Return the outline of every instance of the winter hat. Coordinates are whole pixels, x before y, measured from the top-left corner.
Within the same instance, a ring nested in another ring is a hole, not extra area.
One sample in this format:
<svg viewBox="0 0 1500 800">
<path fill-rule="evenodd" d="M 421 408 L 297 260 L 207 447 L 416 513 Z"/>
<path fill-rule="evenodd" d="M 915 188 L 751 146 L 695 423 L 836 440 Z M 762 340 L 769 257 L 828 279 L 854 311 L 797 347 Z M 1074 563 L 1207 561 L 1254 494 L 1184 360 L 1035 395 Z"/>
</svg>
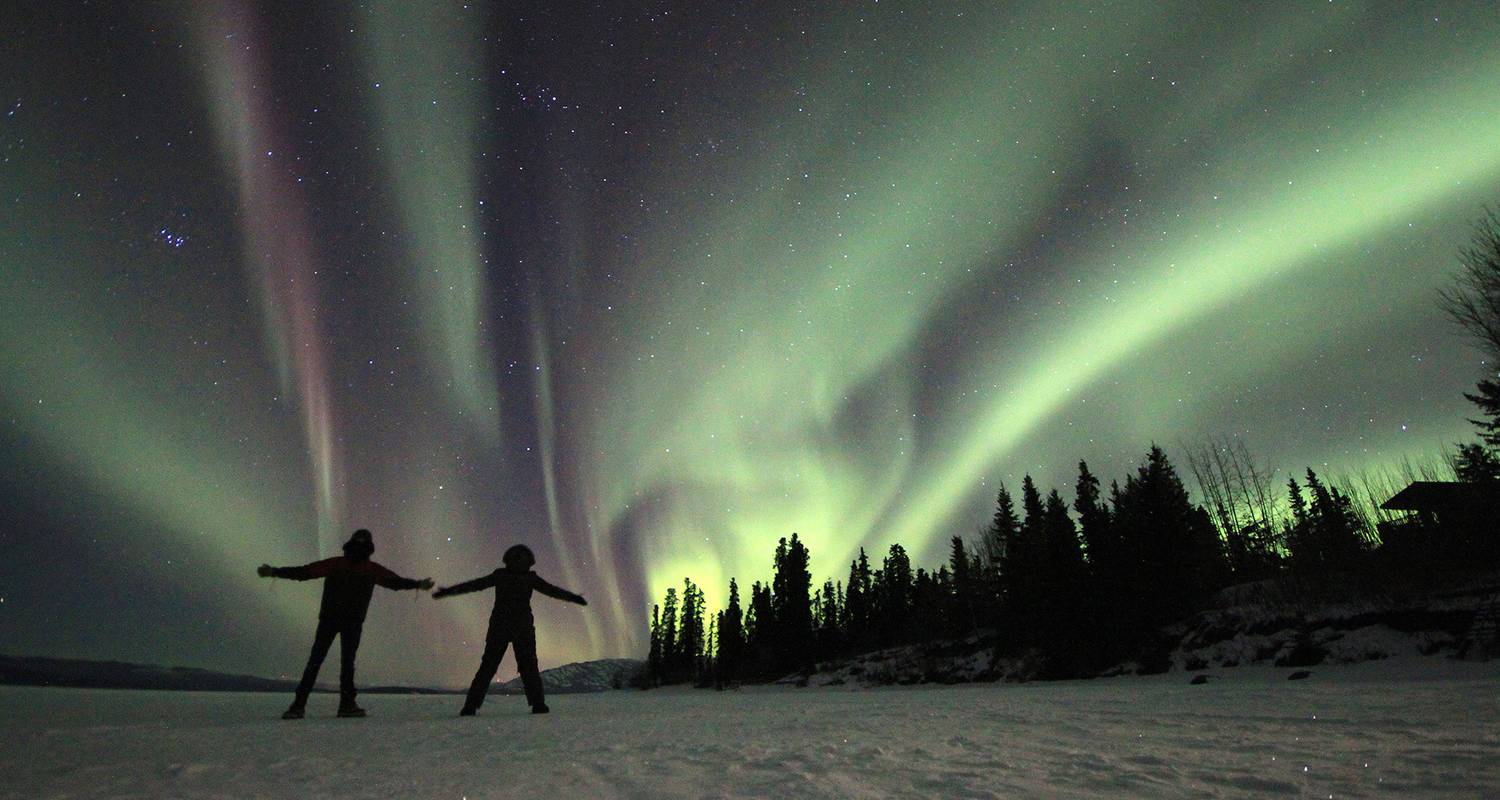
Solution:
<svg viewBox="0 0 1500 800">
<path fill-rule="evenodd" d="M 343 545 L 343 549 L 346 555 L 367 558 L 371 556 L 375 549 L 371 532 L 366 529 L 360 529 L 355 531 L 348 542 Z"/>
<path fill-rule="evenodd" d="M 530 569 L 536 562 L 533 552 L 527 546 L 518 544 L 511 547 L 505 552 L 502 558 L 503 562 L 507 568 L 513 571 L 525 571 Z"/>
</svg>

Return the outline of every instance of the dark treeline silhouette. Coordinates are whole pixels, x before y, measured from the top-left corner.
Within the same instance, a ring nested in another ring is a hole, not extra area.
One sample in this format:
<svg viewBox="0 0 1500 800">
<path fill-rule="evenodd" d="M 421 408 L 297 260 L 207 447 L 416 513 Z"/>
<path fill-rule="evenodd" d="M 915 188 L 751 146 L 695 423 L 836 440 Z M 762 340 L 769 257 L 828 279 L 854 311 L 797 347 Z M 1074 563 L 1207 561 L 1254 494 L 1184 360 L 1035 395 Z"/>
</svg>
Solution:
<svg viewBox="0 0 1500 800">
<path fill-rule="evenodd" d="M 975 542 L 952 536 L 947 561 L 933 569 L 914 567 L 904 546 L 893 543 L 876 564 L 862 547 L 843 578 L 812 586 L 809 551 L 795 534 L 776 543 L 770 580 L 753 582 L 745 605 L 737 580 L 730 579 L 726 607 L 713 613 L 690 577 L 652 610 L 646 685 L 689 683 L 703 687 L 769 680 L 811 671 L 818 662 L 896 646 L 964 640 L 992 645 L 1004 656 L 1034 651 L 1041 661 L 1035 677 L 1056 678 L 1089 675 L 1126 660 L 1141 658 L 1161 628 L 1202 608 L 1215 593 L 1234 583 L 1287 578 L 1304 584 L 1402 568 L 1405 563 L 1376 558 L 1377 535 L 1347 493 L 1308 469 L 1302 479 L 1289 478 L 1260 519 L 1230 509 L 1232 494 L 1220 499 L 1216 513 L 1193 502 L 1181 476 L 1161 448 L 1153 446 L 1133 473 L 1103 489 L 1084 461 L 1079 463 L 1071 508 L 1056 488 L 1043 495 L 1029 475 L 1021 481 L 1018 498 L 1002 485 L 991 521 Z M 1195 459 L 1196 470 L 1210 469 Z"/>
</svg>

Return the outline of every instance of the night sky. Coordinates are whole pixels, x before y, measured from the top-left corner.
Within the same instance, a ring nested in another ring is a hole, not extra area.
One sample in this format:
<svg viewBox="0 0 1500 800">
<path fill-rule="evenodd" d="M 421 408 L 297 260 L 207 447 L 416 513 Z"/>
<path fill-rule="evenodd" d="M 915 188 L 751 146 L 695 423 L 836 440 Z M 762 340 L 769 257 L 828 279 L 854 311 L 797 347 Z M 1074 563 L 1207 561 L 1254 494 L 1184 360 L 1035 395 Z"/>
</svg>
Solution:
<svg viewBox="0 0 1500 800">
<path fill-rule="evenodd" d="M 493 570 L 510 543 L 531 544 L 542 576 L 591 598 L 586 610 L 537 598 L 542 667 L 598 656 L 642 655 L 650 600 L 691 574 L 718 606 L 729 577 L 765 579 L 776 539 L 796 531 L 811 547 L 815 580 L 842 576 L 857 547 L 904 543 L 920 565 L 936 563 L 952 534 L 973 536 L 988 519 L 999 482 L 1070 486 L 1081 457 L 1105 480 L 1122 476 L 1156 441 L 1175 458 L 1210 437 L 1237 436 L 1282 472 L 1363 470 L 1471 438 L 1462 391 L 1490 371 L 1436 304 L 1483 205 L 1500 201 L 1500 13 L 1493 3 L 1107 3 L 1003 2 L 673 3 L 194 3 L 8 3 L 0 23 L 0 652 L 173 663 L 268 675 L 296 675 L 312 637 L 319 586 L 256 578 L 256 564 L 295 565 L 333 554 L 356 526 L 374 530 L 378 560 L 402 574 L 450 583 Z M 361 652 L 361 682 L 459 685 L 476 664 L 490 600 L 378 593 Z"/>
</svg>

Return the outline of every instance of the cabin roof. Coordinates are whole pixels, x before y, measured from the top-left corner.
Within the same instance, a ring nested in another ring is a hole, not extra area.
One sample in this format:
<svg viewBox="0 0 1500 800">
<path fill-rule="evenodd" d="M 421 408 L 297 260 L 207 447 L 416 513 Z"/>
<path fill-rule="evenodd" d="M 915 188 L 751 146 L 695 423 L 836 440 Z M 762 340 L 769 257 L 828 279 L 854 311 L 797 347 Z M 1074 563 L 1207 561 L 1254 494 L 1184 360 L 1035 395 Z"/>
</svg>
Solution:
<svg viewBox="0 0 1500 800">
<path fill-rule="evenodd" d="M 1500 486 L 1475 482 L 1456 482 L 1416 481 L 1407 486 L 1381 505 L 1382 509 L 1393 510 L 1433 511 L 1493 504 L 1500 500 Z"/>
</svg>

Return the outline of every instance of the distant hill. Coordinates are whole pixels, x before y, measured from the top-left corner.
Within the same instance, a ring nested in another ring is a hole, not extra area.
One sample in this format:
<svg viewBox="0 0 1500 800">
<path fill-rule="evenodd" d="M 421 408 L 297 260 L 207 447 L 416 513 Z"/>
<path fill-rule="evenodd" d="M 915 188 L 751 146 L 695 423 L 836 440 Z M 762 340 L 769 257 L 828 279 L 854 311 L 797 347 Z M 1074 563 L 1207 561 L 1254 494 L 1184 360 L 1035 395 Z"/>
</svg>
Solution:
<svg viewBox="0 0 1500 800">
<path fill-rule="evenodd" d="M 255 676 L 221 673 L 192 667 L 170 667 L 122 662 L 0 655 L 0 685 L 200 691 L 293 692 L 296 681 L 263 678 Z M 449 690 L 392 686 L 361 689 L 361 693 L 424 694 L 447 694 Z M 321 687 L 316 691 L 329 691 Z"/>
<path fill-rule="evenodd" d="M 560 694 L 598 692 L 627 687 L 632 675 L 644 666 L 644 662 L 632 659 L 603 659 L 593 661 L 573 663 L 542 671 L 541 676 L 544 689 L 548 694 Z M 497 687 L 497 691 L 509 694 L 519 694 L 524 691 L 519 677 Z"/>
<path fill-rule="evenodd" d="M 216 672 L 199 668 L 45 657 L 0 655 L 0 685 L 192 691 L 225 691 L 290 693 L 295 689 L 296 681 Z M 627 686 L 632 675 L 643 667 L 643 662 L 631 659 L 604 659 L 566 665 L 541 672 L 545 691 L 554 694 L 598 692 Z M 361 694 L 455 694 L 457 690 L 396 686 L 360 687 Z M 520 694 L 523 690 L 519 678 L 497 686 L 498 692 Z M 326 692 L 332 690 L 320 685 L 315 691 Z M 337 664 L 324 667 L 336 672 Z"/>
</svg>

